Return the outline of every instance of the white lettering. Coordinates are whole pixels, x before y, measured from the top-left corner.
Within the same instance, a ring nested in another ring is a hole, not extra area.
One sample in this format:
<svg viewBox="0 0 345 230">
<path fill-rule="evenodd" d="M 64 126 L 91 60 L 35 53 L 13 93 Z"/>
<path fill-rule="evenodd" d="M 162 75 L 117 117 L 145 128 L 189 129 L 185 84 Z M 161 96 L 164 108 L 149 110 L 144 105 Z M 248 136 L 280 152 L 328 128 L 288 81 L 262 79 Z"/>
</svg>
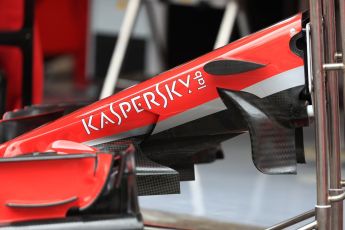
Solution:
<svg viewBox="0 0 345 230">
<path fill-rule="evenodd" d="M 172 94 L 174 94 L 179 97 L 181 97 L 183 96 L 179 93 L 175 91 L 176 83 L 176 81 L 173 81 L 173 83 L 171 89 L 169 87 L 166 83 L 165 87 L 169 97 L 173 102 L 174 98 Z"/>
<path fill-rule="evenodd" d="M 114 124 L 121 125 L 123 119 L 127 119 L 131 110 L 134 109 L 138 113 L 143 112 L 147 108 L 150 110 L 155 106 L 162 106 L 162 109 L 166 109 L 168 105 L 168 101 L 174 101 L 176 98 L 185 96 L 203 89 L 207 87 L 206 81 L 201 71 L 196 71 L 179 78 L 175 78 L 175 80 L 169 80 L 164 86 L 160 88 L 160 83 L 157 83 L 154 87 L 154 89 L 152 85 L 152 91 L 146 92 L 139 94 L 140 91 L 134 96 L 126 101 L 124 101 L 118 104 L 115 102 L 109 104 L 109 110 L 104 111 L 103 107 L 100 113 L 100 116 L 96 116 L 98 120 L 93 122 L 93 115 L 87 118 L 83 118 L 82 121 L 83 126 L 87 134 L 90 136 L 91 132 L 100 130 L 104 128 L 110 124 Z M 176 86 L 178 82 L 179 91 L 177 91 Z M 143 107 L 142 103 L 146 103 L 146 107 Z M 190 82 L 195 80 L 197 82 Z M 185 86 L 186 90 L 183 90 Z M 159 91 L 163 89 L 163 91 Z"/>
<path fill-rule="evenodd" d="M 197 79 L 201 77 L 202 77 L 202 72 L 200 71 L 196 71 L 194 75 L 195 75 L 195 78 L 193 79 Z"/>
<path fill-rule="evenodd" d="M 154 105 L 159 106 L 161 105 L 155 101 L 155 97 L 154 93 L 150 92 L 147 92 L 143 94 L 144 99 L 146 104 L 148 108 L 149 109 L 151 110 L 152 108 L 150 102 L 152 102 L 152 104 L 156 104 Z M 148 98 L 150 95 L 151 99 Z"/>
<path fill-rule="evenodd" d="M 85 119 L 82 119 L 82 122 L 87 133 L 88 134 L 90 134 L 91 133 L 89 128 L 90 128 L 97 131 L 99 130 L 98 128 L 92 125 L 92 122 L 93 116 L 92 114 L 89 118 L 88 123 L 87 125 Z"/>
<path fill-rule="evenodd" d="M 183 84 L 186 88 L 189 88 L 190 82 L 190 75 L 187 76 L 187 80 L 185 83 L 182 79 L 178 79 L 179 82 Z"/>
<path fill-rule="evenodd" d="M 104 112 L 101 112 L 101 127 L 99 128 L 103 129 L 104 128 L 104 124 L 108 124 L 109 122 L 113 124 L 116 123 L 112 120 L 107 116 L 106 116 Z M 104 121 L 105 120 L 107 121 Z"/>
<path fill-rule="evenodd" d="M 118 119 L 118 123 L 116 124 L 120 125 L 122 120 L 121 116 L 116 112 L 114 111 L 113 104 L 115 103 L 111 103 L 110 105 L 110 109 L 111 113 L 117 117 Z"/>
<path fill-rule="evenodd" d="M 142 105 L 140 103 L 137 105 L 135 101 L 136 101 L 141 98 L 139 97 L 141 96 L 137 96 L 133 98 L 132 97 L 131 101 L 134 108 L 137 113 L 139 113 L 145 110 L 144 109 L 140 109 L 139 110 L 138 105 L 140 106 Z"/>
<path fill-rule="evenodd" d="M 130 112 L 131 108 L 131 107 L 130 103 L 126 102 L 123 102 L 119 104 L 120 109 L 124 117 L 124 118 L 128 118 L 128 117 L 127 113 Z M 124 109 L 124 106 L 128 107 L 126 108 L 128 109 Z"/>
<path fill-rule="evenodd" d="M 163 108 L 166 108 L 168 104 L 168 101 L 164 94 L 160 92 L 159 88 L 159 84 L 156 84 L 156 90 L 157 94 L 161 96 L 164 101 L 164 102 Z"/>
<path fill-rule="evenodd" d="M 204 85 L 205 84 L 205 80 L 203 78 L 199 78 L 198 81 L 199 85 Z"/>
</svg>

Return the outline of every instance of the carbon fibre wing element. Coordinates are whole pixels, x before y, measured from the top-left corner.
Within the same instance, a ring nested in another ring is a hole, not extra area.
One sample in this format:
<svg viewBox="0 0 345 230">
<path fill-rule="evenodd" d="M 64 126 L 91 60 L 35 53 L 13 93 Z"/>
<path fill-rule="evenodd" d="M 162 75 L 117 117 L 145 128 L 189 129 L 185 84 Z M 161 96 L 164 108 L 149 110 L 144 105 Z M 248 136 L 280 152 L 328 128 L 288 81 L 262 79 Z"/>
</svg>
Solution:
<svg viewBox="0 0 345 230">
<path fill-rule="evenodd" d="M 260 98 L 245 92 L 236 92 L 228 90 L 218 89 L 221 97 L 226 105 L 230 110 L 235 106 L 239 108 L 245 120 L 246 120 L 250 135 L 252 151 L 252 157 L 254 164 L 259 171 L 268 174 L 292 174 L 296 173 L 296 164 L 304 162 L 303 141 L 300 141 L 302 128 L 298 127 L 301 123 L 295 121 L 303 118 L 305 115 L 303 111 L 303 105 L 298 103 L 298 99 L 291 97 L 292 102 L 294 99 L 295 104 L 287 103 L 286 109 L 274 105 L 271 100 Z M 294 95 L 289 92 L 288 95 Z M 291 89 L 295 91 L 299 89 L 297 89 Z"/>
</svg>

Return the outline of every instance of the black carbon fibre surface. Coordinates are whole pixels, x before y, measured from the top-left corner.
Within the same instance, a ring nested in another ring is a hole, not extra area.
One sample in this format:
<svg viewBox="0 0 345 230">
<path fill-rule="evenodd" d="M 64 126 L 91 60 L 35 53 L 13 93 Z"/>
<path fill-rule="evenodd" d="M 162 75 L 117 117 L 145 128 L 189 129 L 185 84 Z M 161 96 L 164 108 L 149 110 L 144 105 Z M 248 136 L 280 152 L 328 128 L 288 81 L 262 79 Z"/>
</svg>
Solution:
<svg viewBox="0 0 345 230">
<path fill-rule="evenodd" d="M 136 145 L 135 144 L 135 142 L 131 140 L 121 140 L 117 141 L 114 141 L 97 145 L 93 146 L 94 147 L 102 151 L 110 152 L 114 153 L 118 153 L 118 152 L 126 150 L 130 144 Z"/>
<path fill-rule="evenodd" d="M 168 167 L 159 164 L 152 161 L 145 156 L 139 148 L 137 148 L 136 155 L 136 170 L 137 180 L 139 195 L 150 195 L 169 194 L 173 194 L 180 193 L 180 180 L 179 173 L 172 169 Z"/>
<path fill-rule="evenodd" d="M 123 143 L 131 143 L 135 146 L 136 150 L 135 156 L 136 168 L 137 183 L 138 187 L 138 192 L 139 196 L 148 195 L 173 194 L 180 193 L 180 178 L 178 172 L 168 167 L 159 164 L 149 159 L 143 154 L 135 140 L 124 140 L 122 141 L 116 141 L 98 145 L 93 147 L 103 150 L 114 152 L 121 150 L 124 150 L 126 145 Z"/>
<path fill-rule="evenodd" d="M 301 95 L 304 91 L 305 86 L 298 86 L 269 96 L 264 98 L 258 98 L 255 96 L 248 93 L 240 92 L 239 93 L 244 99 L 251 102 L 255 106 L 259 108 L 267 114 L 271 119 L 275 120 L 282 125 L 288 128 L 293 128 L 305 126 L 308 124 L 308 117 L 306 109 L 306 100 L 301 99 Z"/>
<path fill-rule="evenodd" d="M 261 172 L 269 174 L 285 174 L 296 173 L 297 155 L 301 150 L 296 141 L 296 128 L 303 123 L 305 116 L 301 102 L 297 95 L 291 95 L 289 91 L 285 94 L 277 94 L 267 98 L 260 99 L 248 93 L 240 92 L 235 92 L 219 89 L 222 99 L 229 109 L 234 105 L 238 107 L 241 111 L 248 124 L 251 139 L 252 153 L 253 161 L 255 165 Z"/>
<path fill-rule="evenodd" d="M 214 161 L 223 157 L 222 151 L 220 147 L 220 143 L 244 132 L 247 130 L 246 123 L 244 122 L 240 111 L 236 109 L 231 111 L 225 110 L 184 124 L 147 137 L 140 145 L 143 152 L 148 158 L 158 163 L 169 167 L 179 172 L 181 181 L 194 180 L 194 164 L 205 163 L 209 163 Z"/>
<path fill-rule="evenodd" d="M 87 105 L 89 104 L 87 103 L 67 104 L 60 103 L 62 104 L 50 104 L 36 105 L 28 106 L 22 109 L 13 111 L 5 112 L 7 113 L 3 116 L 5 120 L 10 119 L 33 116 L 45 113 L 50 113 L 60 111 L 62 111 L 63 115 L 69 114 L 70 113 L 78 109 Z"/>
<path fill-rule="evenodd" d="M 228 75 L 237 74 L 254 70 L 266 66 L 258 63 L 249 62 L 240 60 L 216 60 L 208 63 L 204 66 L 204 70 L 209 74 L 216 75 Z"/>
<path fill-rule="evenodd" d="M 24 133 L 34 129 L 42 125 L 59 118 L 64 115 L 62 111 L 56 111 L 54 112 L 46 113 L 33 116 L 24 117 L 16 119 L 4 120 L 4 121 L 0 123 L 0 143 L 2 143 L 12 139 Z"/>
<path fill-rule="evenodd" d="M 26 107 L 23 109 L 12 111 L 6 112 L 3 117 L 3 122 L 0 123 L 0 143 L 2 143 L 12 139 L 24 133 L 32 130 L 42 125 L 55 120 L 82 107 L 86 105 L 84 102 L 79 104 L 69 104 L 47 105 L 35 105 Z"/>
</svg>

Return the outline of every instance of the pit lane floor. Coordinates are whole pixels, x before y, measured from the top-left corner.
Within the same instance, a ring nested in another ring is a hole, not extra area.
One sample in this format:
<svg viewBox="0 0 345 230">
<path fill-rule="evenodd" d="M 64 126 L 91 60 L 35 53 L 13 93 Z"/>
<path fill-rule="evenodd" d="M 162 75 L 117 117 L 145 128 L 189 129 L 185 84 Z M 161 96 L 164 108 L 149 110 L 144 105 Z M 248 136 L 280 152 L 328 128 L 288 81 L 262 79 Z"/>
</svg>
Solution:
<svg viewBox="0 0 345 230">
<path fill-rule="evenodd" d="M 142 209 L 161 211 L 165 213 L 177 214 L 181 216 L 191 216 L 194 221 L 197 217 L 201 221 L 204 219 L 223 224 L 229 224 L 226 228 L 219 226 L 195 225 L 197 229 L 240 229 L 235 227 L 242 226 L 242 229 L 262 229 L 270 226 L 314 208 L 316 200 L 315 157 L 314 151 L 313 132 L 312 128 L 306 128 L 304 131 L 306 156 L 307 164 L 298 165 L 298 175 L 265 175 L 256 170 L 251 158 L 251 148 L 248 134 L 244 134 L 228 141 L 224 142 L 222 146 L 225 154 L 225 159 L 211 164 L 198 165 L 196 168 L 197 176 L 197 180 L 192 182 L 181 182 L 181 195 L 168 195 L 145 197 L 140 197 L 140 204 Z M 189 226 L 187 218 L 183 218 L 185 226 Z M 231 227 L 231 224 L 238 224 L 238 226 Z M 164 220 L 163 216 L 157 220 Z M 165 216 L 169 221 L 169 215 Z M 342 174 L 345 175 L 344 169 Z"/>
</svg>

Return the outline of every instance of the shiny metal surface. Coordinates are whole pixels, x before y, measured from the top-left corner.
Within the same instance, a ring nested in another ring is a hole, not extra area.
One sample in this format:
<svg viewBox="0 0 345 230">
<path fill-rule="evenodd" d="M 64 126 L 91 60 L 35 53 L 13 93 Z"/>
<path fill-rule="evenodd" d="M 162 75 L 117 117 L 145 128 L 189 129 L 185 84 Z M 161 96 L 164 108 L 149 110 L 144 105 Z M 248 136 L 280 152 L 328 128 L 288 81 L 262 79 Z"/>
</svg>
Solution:
<svg viewBox="0 0 345 230">
<path fill-rule="evenodd" d="M 312 65 L 312 61 L 311 56 L 312 58 L 311 38 L 311 32 L 310 23 L 307 23 L 306 26 L 306 44 L 307 60 L 307 64 L 308 82 L 308 86 L 309 92 L 312 92 L 313 90 L 313 82 Z M 313 101 L 313 98 L 310 99 Z"/>
<path fill-rule="evenodd" d="M 329 125 L 329 163 L 330 189 L 337 191 L 338 194 L 343 191 L 339 189 L 343 188 L 340 183 L 341 179 L 340 145 L 340 129 L 339 106 L 339 96 L 338 71 L 326 71 L 327 83 L 327 102 L 327 113 Z M 335 5 L 334 0 L 323 0 L 324 16 L 325 40 L 325 62 L 332 63 L 325 66 L 329 69 L 339 63 L 336 63 L 335 53 L 337 52 L 336 41 L 336 32 L 335 9 Z M 342 202 L 332 203 L 331 214 L 331 229 L 338 230 L 342 229 L 343 223 L 343 206 Z"/>
<path fill-rule="evenodd" d="M 344 69 L 344 67 L 343 63 L 326 63 L 328 64 L 324 64 L 323 67 L 325 70 L 340 70 Z"/>
<path fill-rule="evenodd" d="M 339 9 L 340 23 L 339 29 L 340 27 L 341 41 L 342 50 L 341 54 L 341 58 L 344 57 L 345 57 L 345 0 L 338 0 L 339 4 Z M 344 64 L 344 59 L 343 62 Z M 338 56 L 340 56 L 339 54 Z"/>
<path fill-rule="evenodd" d="M 315 210 L 313 209 L 309 211 L 292 218 L 288 219 L 289 220 L 284 221 L 266 229 L 267 230 L 279 230 L 284 229 L 291 226 L 315 216 Z"/>
<path fill-rule="evenodd" d="M 335 58 L 339 60 L 342 60 L 342 53 L 337 52 L 336 54 L 335 52 Z"/>
<path fill-rule="evenodd" d="M 306 225 L 300 228 L 297 229 L 299 230 L 310 230 L 315 229 L 315 228 L 317 225 L 317 221 L 313 221 L 313 222 Z"/>
<path fill-rule="evenodd" d="M 339 12 L 340 21 L 338 27 L 339 25 L 340 30 L 340 34 L 341 42 L 342 52 L 338 54 L 337 52 L 335 56 L 342 60 L 342 64 L 344 64 L 345 50 L 345 0 L 340 0 L 338 1 L 339 5 Z M 343 68 L 342 74 L 339 74 L 339 76 L 341 76 L 344 80 L 345 75 L 345 71 Z M 345 107 L 345 102 L 344 97 L 345 99 L 345 92 L 343 87 L 343 94 L 344 92 L 343 99 L 343 107 L 344 105 Z M 342 179 L 340 182 L 342 188 L 344 185 Z M 344 202 L 337 202 L 342 204 Z"/>
<path fill-rule="evenodd" d="M 338 195 L 336 195 L 330 196 L 329 199 L 330 202 L 337 202 L 342 203 L 338 201 L 343 201 L 345 198 L 345 194 L 341 189 L 342 193 Z"/>
<path fill-rule="evenodd" d="M 336 53 L 336 58 L 341 59 L 342 63 L 344 64 L 345 50 L 345 0 L 340 0 L 338 1 L 339 5 L 339 11 L 340 21 L 338 27 L 339 25 L 340 30 L 340 34 L 342 51 L 340 54 Z M 344 79 L 345 75 L 345 71 L 343 68 L 342 74 L 339 75 Z M 341 187 L 343 187 L 344 186 L 343 181 L 340 181 Z M 344 92 L 343 99 L 345 98 L 345 92 L 343 88 L 343 94 Z M 343 100 L 343 106 L 345 106 L 345 100 Z M 342 204 L 344 202 L 337 202 Z"/>
<path fill-rule="evenodd" d="M 313 90 L 314 103 L 316 135 L 315 141 L 316 147 L 316 165 L 317 187 L 317 194 L 316 217 L 318 224 L 318 229 L 323 230 L 330 230 L 330 207 L 328 197 L 328 143 L 326 103 L 326 93 L 325 78 L 323 69 L 324 59 L 324 42 L 323 35 L 324 33 L 322 21 L 322 1 L 318 0 L 309 0 L 310 12 L 311 35 L 312 59 L 312 63 L 314 91 Z"/>
</svg>

